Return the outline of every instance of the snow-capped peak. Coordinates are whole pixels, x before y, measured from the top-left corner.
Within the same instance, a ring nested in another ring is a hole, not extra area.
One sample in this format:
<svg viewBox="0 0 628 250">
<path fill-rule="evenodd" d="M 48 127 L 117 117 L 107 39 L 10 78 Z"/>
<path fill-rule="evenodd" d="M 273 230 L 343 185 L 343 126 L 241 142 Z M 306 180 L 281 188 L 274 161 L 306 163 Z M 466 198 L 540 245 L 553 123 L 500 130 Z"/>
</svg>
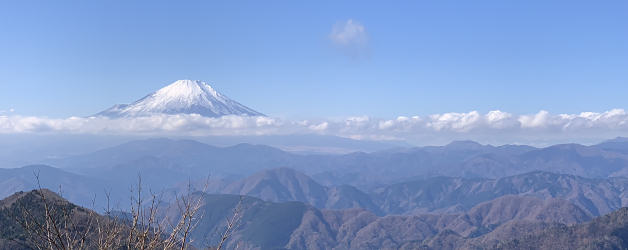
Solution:
<svg viewBox="0 0 628 250">
<path fill-rule="evenodd" d="M 211 99 L 213 98 L 225 103 L 225 97 L 213 89 L 211 86 L 204 82 L 196 80 L 179 80 L 155 92 L 154 96 L 163 103 L 175 101 L 182 103 L 186 103 L 192 104 L 201 102 L 209 102 L 211 106 Z"/>
<path fill-rule="evenodd" d="M 223 95 L 206 83 L 198 80 L 179 80 L 129 105 L 117 105 L 98 114 L 100 116 L 119 117 L 140 116 L 144 116 L 156 114 L 198 114 L 210 117 L 216 117 L 226 115 L 237 115 L 258 116 L 262 114 L 247 107 Z"/>
<path fill-rule="evenodd" d="M 221 95 L 216 91 L 209 85 L 204 82 L 196 80 L 179 80 L 163 88 L 155 93 L 159 95 L 170 96 L 199 96 L 208 93 L 217 98 Z"/>
</svg>

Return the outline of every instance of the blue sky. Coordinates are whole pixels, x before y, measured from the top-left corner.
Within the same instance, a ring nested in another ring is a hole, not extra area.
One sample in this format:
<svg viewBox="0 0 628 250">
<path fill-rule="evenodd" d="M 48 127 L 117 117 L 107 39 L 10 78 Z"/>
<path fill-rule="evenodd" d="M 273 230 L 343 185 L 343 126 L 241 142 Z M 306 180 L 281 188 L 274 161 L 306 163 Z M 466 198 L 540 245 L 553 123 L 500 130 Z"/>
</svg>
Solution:
<svg viewBox="0 0 628 250">
<path fill-rule="evenodd" d="M 15 114 L 53 117 L 84 116 L 96 113 L 116 103 L 128 103 L 179 79 L 197 79 L 209 82 L 220 91 L 250 107 L 275 117 L 300 118 L 321 118 L 363 115 L 386 118 L 439 113 L 500 110 L 516 114 L 536 114 L 540 109 L 556 113 L 602 112 L 616 108 L 626 108 L 628 86 L 628 1 L 423 1 L 384 3 L 357 1 L 286 1 L 214 2 L 202 1 L 1 1 L 0 6 L 0 110 L 14 109 Z M 349 20 L 362 29 L 359 40 L 344 44 L 330 37 L 335 27 L 344 28 Z"/>
</svg>

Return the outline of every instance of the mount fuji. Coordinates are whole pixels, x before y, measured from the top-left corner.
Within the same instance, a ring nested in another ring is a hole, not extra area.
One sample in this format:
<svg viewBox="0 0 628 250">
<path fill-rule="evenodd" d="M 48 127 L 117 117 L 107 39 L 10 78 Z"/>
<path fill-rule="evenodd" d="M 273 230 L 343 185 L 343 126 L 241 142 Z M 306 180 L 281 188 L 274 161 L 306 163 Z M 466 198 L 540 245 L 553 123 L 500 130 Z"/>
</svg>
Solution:
<svg viewBox="0 0 628 250">
<path fill-rule="evenodd" d="M 119 104 L 97 114 L 94 116 L 103 116 L 113 118 L 147 116 L 158 114 L 197 114 L 207 117 L 218 117 L 226 115 L 259 116 L 264 116 L 263 114 L 245 106 L 229 98 L 215 90 L 208 84 L 204 82 L 196 80 L 179 80 L 145 97 L 130 104 Z"/>
</svg>

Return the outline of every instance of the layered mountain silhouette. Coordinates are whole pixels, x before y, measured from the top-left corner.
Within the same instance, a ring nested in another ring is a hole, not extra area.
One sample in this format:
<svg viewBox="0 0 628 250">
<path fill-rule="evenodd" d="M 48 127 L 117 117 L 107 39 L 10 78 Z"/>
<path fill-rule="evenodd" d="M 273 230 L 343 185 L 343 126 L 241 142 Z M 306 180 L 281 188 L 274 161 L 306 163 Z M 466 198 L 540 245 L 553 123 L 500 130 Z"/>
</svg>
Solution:
<svg viewBox="0 0 628 250">
<path fill-rule="evenodd" d="M 602 178 L 628 176 L 628 155 L 614 150 L 606 150 L 604 144 L 589 146 L 574 144 L 564 144 L 541 148 L 511 145 L 499 146 L 481 145 L 474 142 L 454 142 L 446 146 L 434 147 L 421 147 L 379 151 L 371 153 L 353 153 L 341 155 L 306 155 L 290 153 L 271 147 L 260 145 L 243 144 L 227 147 L 216 147 L 190 140 L 149 139 L 130 142 L 91 153 L 54 160 L 49 160 L 44 163 L 78 173 L 116 179 L 125 176 L 134 176 L 143 169 L 151 169 L 147 174 L 154 173 L 155 177 L 164 176 L 186 176 L 205 176 L 209 174 L 215 176 L 241 178 L 266 169 L 286 167 L 303 172 L 322 184 L 329 186 L 352 185 L 362 189 L 370 189 L 380 186 L 429 177 L 441 176 L 471 178 L 498 178 L 536 171 L 541 171 L 575 175 L 590 178 Z M 164 183 L 163 179 L 155 183 Z"/>
<path fill-rule="evenodd" d="M 232 180 L 216 178 L 193 183 L 196 189 L 207 193 L 245 195 L 273 202 L 299 201 L 321 209 L 344 209 L 359 208 L 367 210 L 377 215 L 447 214 L 466 213 L 479 204 L 507 196 L 528 197 L 543 200 L 559 199 L 569 203 L 583 211 L 589 217 L 603 215 L 628 205 L 628 179 L 624 178 L 594 179 L 539 171 L 496 179 L 468 179 L 456 177 L 434 177 L 384 186 L 370 191 L 364 191 L 351 185 L 325 186 L 304 174 L 290 168 L 267 169 L 240 180 Z M 128 189 L 136 184 L 137 179 L 121 180 L 101 180 L 86 176 L 69 173 L 62 170 L 46 166 L 32 166 L 6 171 L 0 186 L 12 186 L 26 190 L 37 187 L 33 173 L 34 169 L 38 170 L 43 177 L 42 187 L 52 189 L 61 187 L 65 196 L 83 206 L 95 208 L 100 208 L 105 202 L 105 191 L 109 191 L 111 202 L 122 207 L 128 206 Z M 188 181 L 173 183 L 173 188 L 163 189 L 166 199 L 186 190 Z M 146 187 L 150 187 L 157 192 L 161 191 L 150 186 L 150 182 L 143 182 Z"/>
<path fill-rule="evenodd" d="M 128 207 L 128 188 L 137 183 L 139 174 L 144 186 L 153 192 L 162 194 L 164 215 L 174 219 L 178 216 L 175 196 L 190 187 L 204 200 L 202 221 L 193 235 L 201 243 L 213 244 L 217 238 L 208 237 L 224 226 L 224 218 L 243 196 L 247 209 L 242 229 L 233 235 L 242 248 L 333 249 L 529 249 L 535 241 L 544 242 L 540 246 L 599 247 L 623 247 L 623 217 L 616 212 L 628 206 L 628 156 L 624 151 L 628 143 L 620 138 L 595 145 L 562 144 L 541 148 L 516 145 L 494 146 L 462 141 L 436 147 L 399 148 L 369 153 L 360 152 L 341 155 L 313 155 L 295 154 L 264 145 L 239 144 L 227 147 L 217 147 L 191 140 L 151 139 L 134 141 L 89 153 L 48 161 L 46 165 L 35 165 L 0 171 L 0 185 L 3 189 L 2 197 L 39 187 L 62 191 L 63 197 L 78 205 L 98 210 L 102 209 L 104 192 L 108 191 L 121 210 Z M 580 237 L 582 241 L 564 242 L 570 237 Z M 601 226 L 599 220 L 610 223 L 610 227 Z M 607 237 L 596 242 L 595 237 Z"/>
</svg>

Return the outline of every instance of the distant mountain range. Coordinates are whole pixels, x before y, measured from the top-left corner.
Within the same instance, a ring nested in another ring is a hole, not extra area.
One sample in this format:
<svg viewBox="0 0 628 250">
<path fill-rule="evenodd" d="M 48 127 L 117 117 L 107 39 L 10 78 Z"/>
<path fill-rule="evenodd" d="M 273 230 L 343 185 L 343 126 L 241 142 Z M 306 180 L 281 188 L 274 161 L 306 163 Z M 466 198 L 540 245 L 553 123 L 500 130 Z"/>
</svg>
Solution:
<svg viewBox="0 0 628 250">
<path fill-rule="evenodd" d="M 143 183 L 156 190 L 164 190 L 189 180 L 197 181 L 211 175 L 213 180 L 220 180 L 225 186 L 215 192 L 238 193 L 253 195 L 264 194 L 263 198 L 275 201 L 299 200 L 323 208 L 338 208 L 343 202 L 361 204 L 357 206 L 342 205 L 342 208 L 363 207 L 380 214 L 405 214 L 419 212 L 463 211 L 477 203 L 508 194 L 529 193 L 541 197 L 569 196 L 593 215 L 604 214 L 622 206 L 624 182 L 628 169 L 628 156 L 620 151 L 628 142 L 613 141 L 591 146 L 568 144 L 539 148 L 524 146 L 498 146 L 482 145 L 472 142 L 455 142 L 445 146 L 435 147 L 404 148 L 367 153 L 354 153 L 343 155 L 305 155 L 289 153 L 269 146 L 244 144 L 227 147 L 216 147 L 190 140 L 151 139 L 130 142 L 91 153 L 43 162 L 57 168 L 54 173 L 61 172 L 76 174 L 95 180 L 87 182 L 126 188 L 137 181 L 137 176 L 141 173 Z M 32 186 L 32 182 L 23 182 L 24 178 L 32 177 L 32 170 L 3 170 L 7 179 L 3 182 L 9 192 Z M 267 194 L 266 190 L 277 185 L 270 185 L 267 180 L 277 181 L 287 190 Z M 302 194 L 285 192 L 305 182 L 313 186 L 303 187 Z M 579 190 L 591 190 L 580 197 L 570 191 Z M 352 199 L 339 197 L 345 193 L 351 193 Z M 337 207 L 327 204 L 338 198 Z M 587 199 L 596 201 L 594 206 L 584 206 L 590 203 Z M 23 173 L 19 179 L 10 173 Z M 443 195 L 439 200 L 433 200 L 434 195 Z M 58 185 L 47 187 L 58 191 Z M 42 174 L 42 179 L 53 177 Z M 65 180 L 55 176 L 52 180 Z M 103 187 L 95 193 L 102 194 Z M 603 206 L 600 199 L 608 203 Z M 286 169 L 268 171 L 277 168 Z M 64 179 L 76 179 L 70 176 Z M 288 168 L 298 171 L 293 173 Z"/>
<path fill-rule="evenodd" d="M 612 149 L 607 142 L 598 145 L 588 146 L 576 144 L 564 144 L 541 148 L 517 145 L 491 146 L 468 141 L 461 141 L 442 146 L 436 146 L 391 149 L 369 153 L 358 152 L 340 155 L 319 154 L 309 155 L 297 154 L 262 145 L 241 144 L 227 147 L 216 147 L 190 140 L 150 139 L 130 142 L 90 153 L 42 162 L 68 171 L 104 179 L 117 179 L 134 176 L 143 171 L 148 181 L 155 176 L 156 185 L 171 183 L 191 176 L 196 178 L 210 174 L 215 177 L 238 179 L 266 169 L 285 167 L 301 171 L 325 186 L 350 185 L 366 190 L 370 190 L 379 186 L 431 177 L 441 176 L 471 178 L 498 178 L 536 171 L 575 175 L 590 178 L 602 178 L 628 176 L 628 154 L 621 151 L 621 146 L 628 147 L 628 142 L 613 142 Z M 158 179 L 166 175 L 168 179 Z"/>
<path fill-rule="evenodd" d="M 164 138 L 133 141 L 89 153 L 47 161 L 48 165 L 34 165 L 12 169 L 0 169 L 0 195 L 5 198 L 15 192 L 37 188 L 35 175 L 39 175 L 41 187 L 61 191 L 64 198 L 85 207 L 101 210 L 105 206 L 104 193 L 108 191 L 115 207 L 125 210 L 129 203 L 129 187 L 137 183 L 139 174 L 145 186 L 155 193 L 162 194 L 163 206 L 171 217 L 177 215 L 172 196 L 184 192 L 189 182 L 204 200 L 202 226 L 192 234 L 199 242 L 216 240 L 207 237 L 223 227 L 224 216 L 233 208 L 241 195 L 246 197 L 246 223 L 234 238 L 244 248 L 277 249 L 528 249 L 537 241 L 548 247 L 562 246 L 590 248 L 594 245 L 622 247 L 626 228 L 621 207 L 628 207 L 628 142 L 620 138 L 591 146 L 564 144 L 541 148 L 517 145 L 493 146 L 467 141 L 458 141 L 444 146 L 389 149 L 370 153 L 353 153 L 341 155 L 316 154 L 312 155 L 295 154 L 264 145 L 241 144 L 227 147 L 217 147 L 191 140 L 173 140 Z M 567 242 L 569 237 L 588 239 L 604 237 L 602 241 L 580 240 Z"/>
<path fill-rule="evenodd" d="M 73 156 L 82 155 L 106 148 L 112 147 L 132 141 L 152 138 L 147 136 L 101 135 L 65 135 L 58 134 L 44 135 L 22 134 L 0 134 L 0 168 L 12 168 L 41 163 L 53 159 L 63 159 Z M 249 136 L 232 136 L 176 137 L 172 139 L 192 139 L 210 145 L 221 147 L 227 147 L 243 143 L 267 145 L 289 152 L 302 155 L 313 154 L 345 154 L 355 152 L 372 152 L 401 147 L 411 147 L 411 145 L 401 141 L 380 141 L 358 140 L 326 135 L 305 134 L 301 135 Z"/>
<path fill-rule="evenodd" d="M 9 169 L 0 169 L 0 198 L 4 198 L 16 192 L 37 189 L 39 185 L 44 188 L 57 192 L 65 198 L 79 205 L 99 211 L 103 209 L 107 204 L 105 194 L 109 193 L 111 197 L 111 206 L 122 208 L 126 208 L 129 204 L 129 193 L 130 183 L 113 182 L 87 176 L 72 173 L 56 168 L 44 165 L 31 165 L 25 167 Z M 39 176 L 39 184 L 36 177 Z"/>
<path fill-rule="evenodd" d="M 148 116 L 158 114 L 196 114 L 208 117 L 216 117 L 228 115 L 263 116 L 263 114 L 245 106 L 227 97 L 214 89 L 208 84 L 204 82 L 196 80 L 178 80 L 171 84 L 130 104 L 119 104 L 97 114 L 94 116 L 103 116 L 115 118 L 120 117 L 129 117 Z"/>
</svg>

